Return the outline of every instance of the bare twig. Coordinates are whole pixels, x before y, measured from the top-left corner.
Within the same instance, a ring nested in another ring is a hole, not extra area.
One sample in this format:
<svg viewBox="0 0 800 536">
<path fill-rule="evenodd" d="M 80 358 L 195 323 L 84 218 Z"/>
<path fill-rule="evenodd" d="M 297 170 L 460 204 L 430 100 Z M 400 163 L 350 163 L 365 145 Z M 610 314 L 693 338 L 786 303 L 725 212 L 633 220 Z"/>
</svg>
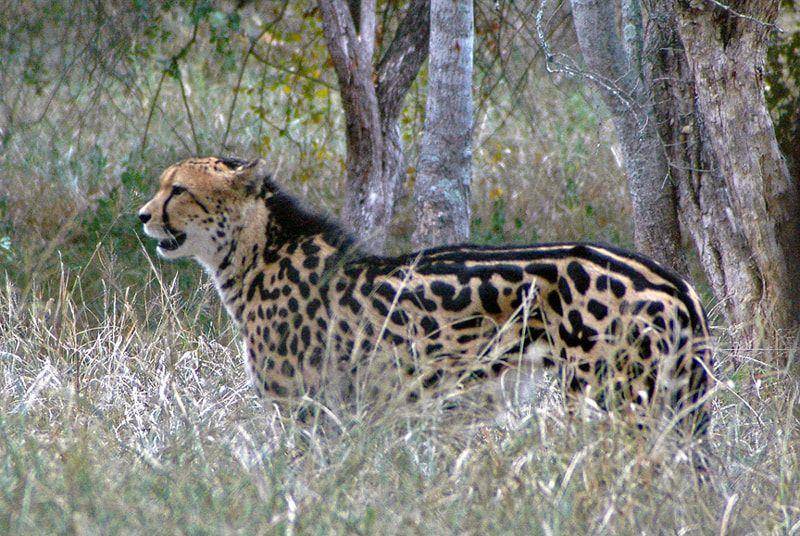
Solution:
<svg viewBox="0 0 800 536">
<path fill-rule="evenodd" d="M 302 72 L 293 70 L 271 61 L 267 56 L 263 55 L 254 49 L 250 54 L 250 55 L 260 63 L 271 68 L 309 81 L 332 90 L 336 90 L 337 89 L 336 85 L 330 83 L 320 78 L 315 77 Z"/>
<path fill-rule="evenodd" d="M 750 21 L 767 28 L 773 29 L 779 32 L 783 33 L 784 30 L 774 23 L 765 22 L 757 18 L 737 11 L 728 5 L 723 3 L 718 0 L 705 0 L 728 12 L 735 17 Z"/>
<path fill-rule="evenodd" d="M 570 77 L 585 78 L 615 96 L 622 105 L 630 109 L 637 109 L 633 100 L 614 80 L 580 68 L 571 57 L 560 53 L 556 54 L 552 50 L 545 35 L 544 27 L 542 23 L 543 15 L 547 5 L 547 0 L 542 0 L 535 18 L 538 44 L 544 52 L 547 61 L 546 68 L 549 73 L 563 73 Z"/>
<path fill-rule="evenodd" d="M 177 73 L 177 81 L 181 91 L 182 99 L 189 123 L 197 155 L 203 154 L 201 148 L 197 134 L 193 117 L 186 93 L 185 86 L 182 79 L 182 75 L 179 68 L 176 67 Z"/>
<path fill-rule="evenodd" d="M 237 80 L 232 92 L 233 94 L 230 106 L 228 110 L 225 129 L 219 148 L 220 152 L 224 150 L 227 144 L 227 139 L 231 128 L 232 118 L 237 102 L 245 69 L 249 58 L 255 45 L 267 30 L 265 28 L 257 38 L 251 39 L 250 45 L 243 55 L 239 71 L 237 76 Z"/>
<path fill-rule="evenodd" d="M 187 107 L 187 113 L 188 113 L 196 148 L 199 155 L 200 151 L 191 115 L 186 99 L 185 92 L 181 78 L 179 67 L 179 61 L 184 58 L 196 41 L 198 30 L 198 23 L 194 23 L 192 34 L 190 38 L 184 46 L 175 54 L 170 59 L 167 67 L 162 70 L 162 75 L 160 78 L 147 119 L 140 149 L 140 155 L 143 155 L 146 147 L 148 133 L 154 111 L 165 77 L 169 74 L 173 74 L 180 84 L 184 102 Z"/>
<path fill-rule="evenodd" d="M 140 157 L 143 157 L 147 146 L 147 144 L 149 129 L 160 94 L 164 81 L 167 75 L 167 71 L 165 68 L 162 72 L 154 95 L 149 110 L 140 145 Z"/>
</svg>

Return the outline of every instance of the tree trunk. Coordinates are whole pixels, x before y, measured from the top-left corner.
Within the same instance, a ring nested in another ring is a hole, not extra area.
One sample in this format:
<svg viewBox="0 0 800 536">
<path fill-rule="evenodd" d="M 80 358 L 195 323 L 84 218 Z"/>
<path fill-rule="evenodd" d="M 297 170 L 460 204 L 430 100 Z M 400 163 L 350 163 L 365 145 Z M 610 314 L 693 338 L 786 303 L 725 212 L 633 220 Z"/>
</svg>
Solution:
<svg viewBox="0 0 800 536">
<path fill-rule="evenodd" d="M 425 122 L 414 194 L 418 215 L 417 224 L 411 241 L 420 248 L 465 241 L 469 236 L 470 216 L 470 185 L 472 174 L 472 142 L 473 120 L 472 84 L 473 58 L 473 0 L 431 0 L 430 58 Z"/>
<path fill-rule="evenodd" d="M 757 271 L 750 254 L 745 238 L 736 224 L 728 200 L 725 182 L 718 169 L 715 158 L 710 148 L 707 130 L 698 111 L 694 83 L 677 29 L 673 0 L 649 0 L 648 5 L 649 23 L 645 33 L 645 70 L 648 85 L 652 92 L 657 124 L 678 188 L 679 210 L 682 225 L 693 241 L 707 278 L 726 318 L 731 325 L 740 326 L 748 319 L 747 311 L 754 311 L 761 291 Z"/>
<path fill-rule="evenodd" d="M 637 249 L 679 272 L 685 274 L 688 268 L 682 251 L 674 182 L 671 176 L 665 150 L 655 125 L 653 108 L 643 84 L 638 49 L 640 40 L 630 34 L 631 30 L 635 35 L 638 21 L 626 20 L 636 16 L 637 2 L 627 2 L 623 14 L 625 18 L 627 53 L 616 29 L 617 19 L 614 3 L 607 0 L 572 0 L 573 19 L 578 40 L 585 62 L 590 71 L 589 77 L 599 91 L 603 101 L 611 113 L 622 151 L 628 179 L 634 213 L 635 237 Z"/>
<path fill-rule="evenodd" d="M 735 3 L 736 12 L 712 3 L 679 0 L 675 5 L 677 27 L 694 84 L 696 110 L 702 141 L 716 164 L 715 172 L 704 174 L 703 179 L 712 184 L 686 184 L 687 194 L 702 193 L 708 202 L 708 209 L 699 213 L 702 223 L 710 222 L 719 241 L 715 250 L 722 270 L 716 269 L 717 281 L 712 283 L 720 288 L 718 296 L 730 298 L 729 310 L 733 320 L 750 327 L 751 335 L 756 335 L 753 319 L 765 322 L 767 342 L 773 341 L 771 334 L 796 327 L 800 318 L 800 207 L 797 188 L 781 155 L 763 93 L 763 68 L 768 36 L 778 12 L 779 0 L 743 1 Z"/>
<path fill-rule="evenodd" d="M 325 38 L 338 81 L 346 120 L 347 164 L 347 183 L 343 213 L 344 222 L 376 254 L 383 251 L 393 215 L 395 202 L 404 174 L 402 145 L 397 122 L 404 98 L 427 54 L 429 0 L 412 0 L 392 42 L 376 67 L 373 63 L 375 44 L 375 0 L 359 2 L 340 0 L 319 0 Z"/>
</svg>

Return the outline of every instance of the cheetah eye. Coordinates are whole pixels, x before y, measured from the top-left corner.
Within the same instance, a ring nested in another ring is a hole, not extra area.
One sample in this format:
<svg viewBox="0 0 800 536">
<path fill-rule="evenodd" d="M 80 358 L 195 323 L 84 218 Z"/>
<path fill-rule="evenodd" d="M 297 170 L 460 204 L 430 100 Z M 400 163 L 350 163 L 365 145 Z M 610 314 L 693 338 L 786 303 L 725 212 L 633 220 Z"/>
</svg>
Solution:
<svg viewBox="0 0 800 536">
<path fill-rule="evenodd" d="M 174 195 L 178 195 L 186 191 L 186 188 L 182 186 L 176 185 L 172 187 L 172 194 Z"/>
</svg>

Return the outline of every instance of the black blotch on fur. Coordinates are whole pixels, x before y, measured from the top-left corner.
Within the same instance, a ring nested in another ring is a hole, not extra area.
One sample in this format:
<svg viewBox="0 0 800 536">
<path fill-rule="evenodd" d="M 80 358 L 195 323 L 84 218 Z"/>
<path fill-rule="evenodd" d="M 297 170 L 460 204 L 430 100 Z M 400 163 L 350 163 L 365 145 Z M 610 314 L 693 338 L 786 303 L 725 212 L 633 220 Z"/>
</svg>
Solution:
<svg viewBox="0 0 800 536">
<path fill-rule="evenodd" d="M 567 319 L 570 325 L 569 330 L 563 322 L 559 326 L 559 336 L 568 347 L 579 347 L 585 352 L 589 352 L 596 345 L 597 331 L 590 327 L 585 325 L 579 312 L 572 309 L 567 315 Z"/>
<path fill-rule="evenodd" d="M 306 307 L 306 312 L 309 318 L 313 320 L 317 312 L 322 305 L 320 300 L 315 298 L 308 303 Z"/>
<path fill-rule="evenodd" d="M 380 315 L 384 317 L 389 314 L 389 310 L 385 304 L 381 300 L 377 298 L 372 298 L 372 305 Z"/>
<path fill-rule="evenodd" d="M 456 294 L 454 286 L 448 283 L 440 281 L 433 281 L 430 286 L 431 292 L 435 295 L 441 297 L 442 307 L 446 310 L 456 312 L 460 312 L 471 304 L 471 291 L 470 287 L 465 286 Z"/>
<path fill-rule="evenodd" d="M 444 375 L 444 371 L 441 369 L 437 369 L 434 373 L 423 379 L 422 384 L 425 389 L 430 388 L 436 385 L 441 379 Z"/>
<path fill-rule="evenodd" d="M 610 285 L 612 293 L 618 298 L 622 298 L 625 294 L 626 291 L 625 286 L 621 281 L 615 278 L 610 278 Z"/>
<path fill-rule="evenodd" d="M 409 319 L 408 315 L 402 310 L 396 309 L 391 314 L 390 318 L 393 323 L 400 326 L 404 326 L 408 323 Z"/>
<path fill-rule="evenodd" d="M 556 291 L 550 291 L 547 296 L 547 302 L 550 307 L 556 315 L 561 316 L 563 315 L 563 310 L 561 302 L 559 295 Z"/>
<path fill-rule="evenodd" d="M 284 361 L 281 366 L 281 373 L 286 376 L 290 377 L 294 377 L 295 373 L 295 369 L 293 365 L 288 361 Z"/>
<path fill-rule="evenodd" d="M 596 287 L 598 291 L 603 292 L 607 290 L 608 286 L 608 278 L 606 275 L 602 275 L 597 278 L 596 283 Z"/>
<path fill-rule="evenodd" d="M 575 285 L 575 288 L 577 292 L 583 295 L 588 291 L 590 284 L 590 276 L 580 263 L 573 261 L 567 265 L 567 273 Z"/>
<path fill-rule="evenodd" d="M 565 305 L 570 305 L 572 302 L 572 295 L 569 284 L 565 278 L 561 277 L 558 280 L 558 285 L 559 293 Z"/>
<path fill-rule="evenodd" d="M 587 305 L 587 310 L 598 320 L 602 320 L 607 316 L 608 312 L 608 307 L 602 303 L 594 299 L 590 299 Z"/>
<path fill-rule="evenodd" d="M 287 389 L 283 387 L 283 386 L 276 382 L 272 382 L 271 385 L 271 389 L 276 395 L 281 397 L 287 395 Z"/>
<path fill-rule="evenodd" d="M 426 346 L 425 350 L 426 354 L 431 355 L 433 355 L 443 349 L 443 345 L 438 343 L 434 343 L 436 344 L 430 344 Z"/>
<path fill-rule="evenodd" d="M 556 266 L 551 264 L 537 264 L 526 265 L 525 272 L 538 277 L 541 277 L 550 283 L 556 283 L 558 276 L 558 270 Z"/>
<path fill-rule="evenodd" d="M 472 317 L 453 323 L 452 327 L 456 330 L 462 330 L 469 329 L 478 328 L 482 325 L 483 317 Z"/>
<path fill-rule="evenodd" d="M 457 343 L 460 344 L 466 344 L 471 342 L 481 337 L 480 336 L 479 334 L 465 334 L 467 335 L 462 335 L 457 338 Z"/>
<path fill-rule="evenodd" d="M 439 324 L 434 318 L 429 316 L 425 316 L 420 322 L 420 324 L 423 329 L 425 333 L 425 336 L 434 338 L 438 337 Z"/>
</svg>

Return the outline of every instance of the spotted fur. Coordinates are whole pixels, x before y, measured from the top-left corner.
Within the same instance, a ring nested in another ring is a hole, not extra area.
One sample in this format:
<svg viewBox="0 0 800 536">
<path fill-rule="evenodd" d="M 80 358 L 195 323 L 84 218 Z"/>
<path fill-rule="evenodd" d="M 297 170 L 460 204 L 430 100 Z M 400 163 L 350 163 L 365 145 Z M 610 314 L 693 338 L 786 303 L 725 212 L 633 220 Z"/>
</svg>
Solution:
<svg viewBox="0 0 800 536">
<path fill-rule="evenodd" d="M 694 289 L 681 277 L 645 257 L 607 246 L 579 243 L 560 243 L 503 247 L 466 245 L 440 247 L 397 257 L 369 256 L 336 224 L 305 209 L 266 175 L 264 162 L 205 158 L 186 160 L 167 169 L 161 177 L 159 193 L 139 211 L 147 234 L 159 239 L 159 254 L 168 258 L 194 256 L 210 274 L 229 313 L 241 330 L 246 346 L 246 364 L 257 390 L 272 400 L 290 400 L 317 393 L 329 373 L 345 378 L 345 389 L 350 395 L 360 381 L 374 392 L 389 386 L 410 402 L 460 390 L 520 367 L 542 366 L 560 377 L 568 402 L 589 398 L 602 408 L 618 407 L 647 408 L 654 402 L 689 415 L 690 431 L 704 433 L 709 419 L 704 400 L 710 377 L 709 331 L 703 307 Z M 372 357 L 390 355 L 377 370 L 370 370 Z"/>
</svg>

